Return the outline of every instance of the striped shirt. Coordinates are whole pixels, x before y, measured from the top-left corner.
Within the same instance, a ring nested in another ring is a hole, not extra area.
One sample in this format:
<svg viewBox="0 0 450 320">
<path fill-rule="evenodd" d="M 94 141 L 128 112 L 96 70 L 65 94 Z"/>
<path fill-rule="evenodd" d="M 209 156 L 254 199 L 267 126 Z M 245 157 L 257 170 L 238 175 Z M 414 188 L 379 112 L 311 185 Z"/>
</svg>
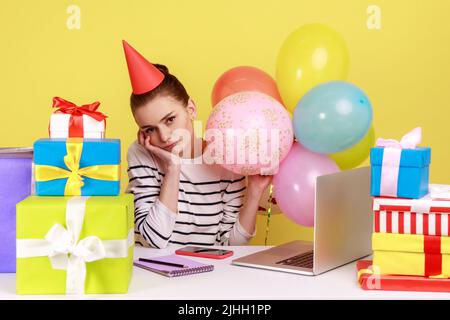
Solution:
<svg viewBox="0 0 450 320">
<path fill-rule="evenodd" d="M 129 183 L 127 192 L 134 194 L 135 212 L 135 236 L 137 245 L 163 248 L 170 244 L 209 246 L 216 245 L 241 245 L 247 243 L 254 234 L 250 235 L 240 224 L 238 218 L 239 211 L 242 207 L 246 188 L 246 181 L 244 176 L 238 175 L 224 169 L 216 164 L 194 164 L 195 159 L 182 159 L 181 166 L 178 199 L 178 213 L 173 212 L 158 199 L 164 179 L 164 173 L 158 159 L 135 141 L 130 147 L 127 154 Z"/>
</svg>

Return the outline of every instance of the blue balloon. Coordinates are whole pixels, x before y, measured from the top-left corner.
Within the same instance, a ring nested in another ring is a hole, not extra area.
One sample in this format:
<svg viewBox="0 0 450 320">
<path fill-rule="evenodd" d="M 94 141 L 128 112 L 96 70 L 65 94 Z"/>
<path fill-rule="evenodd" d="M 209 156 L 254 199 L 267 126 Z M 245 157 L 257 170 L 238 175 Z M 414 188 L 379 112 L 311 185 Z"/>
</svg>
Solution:
<svg viewBox="0 0 450 320">
<path fill-rule="evenodd" d="M 294 111 L 293 118 L 295 137 L 300 142 L 307 148 L 313 151 L 326 154 L 339 152 L 348 148 L 354 145 L 363 138 L 370 128 L 372 120 L 372 107 L 370 101 L 363 91 L 353 84 L 343 81 L 333 81 L 318 85 L 305 94 L 298 103 Z"/>
</svg>

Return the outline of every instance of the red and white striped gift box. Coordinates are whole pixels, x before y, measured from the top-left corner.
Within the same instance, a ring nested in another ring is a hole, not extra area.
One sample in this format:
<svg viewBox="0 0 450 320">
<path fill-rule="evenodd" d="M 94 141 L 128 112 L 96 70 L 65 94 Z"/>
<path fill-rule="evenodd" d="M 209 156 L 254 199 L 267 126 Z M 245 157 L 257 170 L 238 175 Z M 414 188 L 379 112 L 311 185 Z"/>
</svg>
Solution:
<svg viewBox="0 0 450 320">
<path fill-rule="evenodd" d="M 450 223 L 449 214 L 433 213 L 424 214 L 411 212 L 395 211 L 375 211 L 374 232 L 379 233 L 417 234 L 422 235 L 449 236 Z"/>
<path fill-rule="evenodd" d="M 374 220 L 374 232 L 381 233 L 415 234 L 424 235 L 449 236 L 450 226 L 450 186 L 444 185 L 430 185 L 430 193 L 426 196 L 420 199 L 385 198 L 381 197 L 376 197 L 373 202 Z"/>
</svg>

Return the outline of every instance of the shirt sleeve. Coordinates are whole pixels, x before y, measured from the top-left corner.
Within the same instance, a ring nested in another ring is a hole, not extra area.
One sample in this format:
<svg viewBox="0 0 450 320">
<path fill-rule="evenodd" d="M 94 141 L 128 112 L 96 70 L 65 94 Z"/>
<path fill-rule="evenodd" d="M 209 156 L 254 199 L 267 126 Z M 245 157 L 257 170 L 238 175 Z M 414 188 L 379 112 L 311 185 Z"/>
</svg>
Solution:
<svg viewBox="0 0 450 320">
<path fill-rule="evenodd" d="M 129 149 L 127 154 L 128 168 L 129 184 L 127 188 L 127 193 L 131 193 L 134 195 L 135 217 L 135 232 L 144 238 L 145 242 L 152 247 L 158 248 L 162 248 L 166 247 L 173 232 L 177 215 L 164 205 L 159 199 L 163 174 L 159 169 L 150 153 L 135 142 Z"/>
<path fill-rule="evenodd" d="M 246 186 L 246 177 L 240 175 L 232 174 L 229 180 L 225 180 L 223 181 L 226 187 L 223 194 L 223 201 L 224 205 L 223 210 L 223 215 L 219 225 L 219 230 L 216 241 L 216 245 L 244 245 L 257 233 L 250 234 L 244 229 L 240 223 L 238 218 L 241 207 L 242 208 L 244 201 Z"/>
</svg>

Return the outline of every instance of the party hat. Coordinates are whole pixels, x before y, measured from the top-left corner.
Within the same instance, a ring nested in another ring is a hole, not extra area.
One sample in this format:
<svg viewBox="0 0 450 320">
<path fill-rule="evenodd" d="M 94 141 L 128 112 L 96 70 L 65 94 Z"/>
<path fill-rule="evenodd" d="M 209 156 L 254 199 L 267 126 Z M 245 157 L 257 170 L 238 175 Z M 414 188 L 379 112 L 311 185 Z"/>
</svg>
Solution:
<svg viewBox="0 0 450 320">
<path fill-rule="evenodd" d="M 130 79 L 134 95 L 135 94 L 142 94 L 150 91 L 157 87 L 164 79 L 164 74 L 157 68 L 151 63 L 147 60 L 124 40 L 123 41 L 123 45 L 127 63 Z"/>
</svg>

